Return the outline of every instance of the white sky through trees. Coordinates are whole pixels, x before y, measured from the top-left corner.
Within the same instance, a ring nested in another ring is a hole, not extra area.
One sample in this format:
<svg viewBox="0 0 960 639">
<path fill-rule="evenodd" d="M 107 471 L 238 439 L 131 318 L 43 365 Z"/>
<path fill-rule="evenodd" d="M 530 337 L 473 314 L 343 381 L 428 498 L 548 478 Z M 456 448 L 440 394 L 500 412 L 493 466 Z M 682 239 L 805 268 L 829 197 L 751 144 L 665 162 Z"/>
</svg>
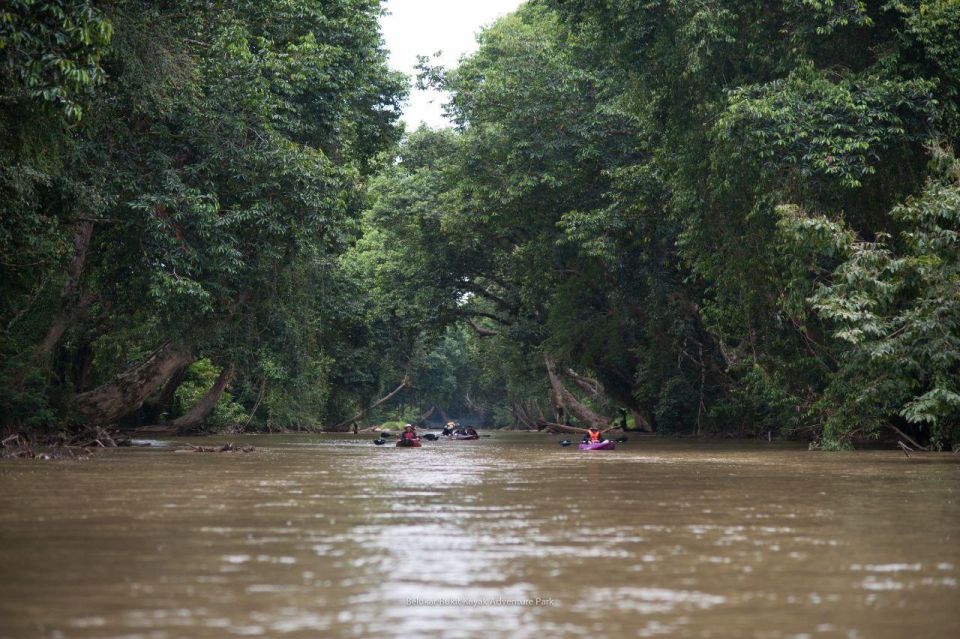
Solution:
<svg viewBox="0 0 960 639">
<path fill-rule="evenodd" d="M 408 74 L 413 81 L 415 74 L 414 66 L 418 55 L 431 55 L 442 50 L 442 55 L 433 62 L 448 68 L 454 67 L 461 57 L 476 50 L 476 35 L 480 30 L 502 16 L 513 11 L 522 4 L 522 0 L 386 0 L 383 4 L 387 14 L 381 17 L 381 26 L 389 56 L 390 67 Z M 442 115 L 442 105 L 447 99 L 442 93 L 412 90 L 402 118 L 408 131 L 414 130 L 423 122 L 434 128 L 451 125 Z"/>
</svg>

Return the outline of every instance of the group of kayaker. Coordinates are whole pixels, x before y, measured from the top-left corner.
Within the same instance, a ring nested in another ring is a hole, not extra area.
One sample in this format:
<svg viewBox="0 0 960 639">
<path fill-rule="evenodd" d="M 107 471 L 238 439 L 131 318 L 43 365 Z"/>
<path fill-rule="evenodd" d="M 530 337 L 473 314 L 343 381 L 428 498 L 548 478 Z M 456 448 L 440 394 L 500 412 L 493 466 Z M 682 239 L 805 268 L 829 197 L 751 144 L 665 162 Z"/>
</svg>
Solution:
<svg viewBox="0 0 960 639">
<path fill-rule="evenodd" d="M 477 431 L 471 427 L 465 428 L 452 421 L 446 424 L 440 434 L 449 437 L 479 437 Z M 591 426 L 584 435 L 582 441 L 585 443 L 600 443 L 605 440 L 602 436 L 601 431 L 595 426 Z M 402 441 L 410 441 L 419 440 L 419 436 L 416 431 L 415 427 L 408 422 L 404 427 L 403 431 L 398 435 L 398 439 Z"/>
<path fill-rule="evenodd" d="M 452 439 L 478 439 L 479 435 L 476 430 L 471 427 L 465 428 L 461 427 L 455 422 L 451 421 L 446 424 L 441 434 L 442 435 Z M 397 446 L 420 447 L 420 437 L 415 428 L 412 424 L 406 423 L 402 432 L 398 434 Z"/>
<path fill-rule="evenodd" d="M 596 426 L 591 426 L 584 435 L 581 444 L 581 449 L 608 446 L 611 450 L 614 445 L 612 441 L 607 440 Z M 480 436 L 473 427 L 464 428 L 452 421 L 444 426 L 441 435 L 454 439 L 476 439 Z M 412 423 L 406 423 L 404 428 L 398 436 L 397 447 L 420 447 L 420 437 Z M 431 436 L 427 436 L 436 439 L 435 435 Z M 560 442 L 566 444 L 570 442 Z"/>
<path fill-rule="evenodd" d="M 453 421 L 451 421 L 446 424 L 441 432 L 441 435 L 452 438 L 478 438 L 479 436 L 476 430 L 471 427 L 465 428 Z"/>
</svg>

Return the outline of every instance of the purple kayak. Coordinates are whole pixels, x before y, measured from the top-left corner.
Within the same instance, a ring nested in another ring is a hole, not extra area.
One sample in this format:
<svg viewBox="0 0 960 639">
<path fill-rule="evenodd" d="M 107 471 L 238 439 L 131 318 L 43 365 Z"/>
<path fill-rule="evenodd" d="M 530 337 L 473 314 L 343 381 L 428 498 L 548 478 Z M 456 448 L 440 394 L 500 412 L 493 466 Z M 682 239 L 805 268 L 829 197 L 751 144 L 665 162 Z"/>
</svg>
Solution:
<svg viewBox="0 0 960 639">
<path fill-rule="evenodd" d="M 610 440 L 605 440 L 597 443 L 591 443 L 581 442 L 579 445 L 579 450 L 614 450 L 616 445 L 614 441 Z"/>
</svg>

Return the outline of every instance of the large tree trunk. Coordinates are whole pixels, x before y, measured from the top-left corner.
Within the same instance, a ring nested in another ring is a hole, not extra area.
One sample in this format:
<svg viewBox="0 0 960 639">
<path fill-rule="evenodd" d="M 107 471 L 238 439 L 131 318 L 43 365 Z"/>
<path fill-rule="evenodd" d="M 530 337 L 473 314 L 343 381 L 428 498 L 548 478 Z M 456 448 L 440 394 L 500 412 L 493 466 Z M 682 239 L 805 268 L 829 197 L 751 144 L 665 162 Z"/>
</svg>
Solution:
<svg viewBox="0 0 960 639">
<path fill-rule="evenodd" d="M 577 433 L 586 434 L 589 429 L 576 427 L 560 423 L 546 421 L 538 422 L 537 430 L 545 430 L 550 433 Z"/>
<path fill-rule="evenodd" d="M 167 412 L 172 405 L 175 398 L 175 394 L 178 389 L 184 382 L 190 363 L 177 369 L 165 383 L 156 399 L 150 399 L 146 400 L 144 407 L 145 418 L 148 423 L 153 423 L 158 421 L 163 413 Z"/>
<path fill-rule="evenodd" d="M 112 380 L 93 390 L 77 395 L 74 399 L 73 406 L 75 410 L 93 424 L 105 424 L 110 423 L 140 408 L 146 398 L 168 379 L 178 369 L 188 364 L 194 359 L 189 349 L 167 342 L 152 353 L 141 363 L 116 376 Z"/>
<path fill-rule="evenodd" d="M 71 307 L 61 308 L 55 316 L 52 323 L 44 337 L 35 347 L 32 356 L 34 362 L 38 362 L 51 354 L 70 325 L 80 319 L 85 318 L 88 309 L 97 298 L 94 294 L 88 293 L 81 296 L 77 303 Z"/>
<path fill-rule="evenodd" d="M 48 355 L 59 341 L 75 314 L 85 312 L 94 299 L 90 294 L 83 296 L 77 305 L 72 305 L 72 299 L 79 288 L 85 267 L 88 250 L 92 237 L 94 226 L 92 221 L 83 221 L 78 224 L 75 231 L 73 240 L 74 248 L 74 255 L 68 268 L 68 277 L 61 292 L 61 301 L 60 308 L 47 334 L 34 351 L 35 358 Z"/>
<path fill-rule="evenodd" d="M 233 376 L 234 368 L 231 363 L 223 369 L 215 382 L 208 392 L 192 407 L 183 415 L 170 422 L 170 426 L 180 432 L 190 431 L 202 425 L 215 408 L 222 395 Z"/>
<path fill-rule="evenodd" d="M 67 278 L 60 295 L 59 306 L 45 335 L 33 349 L 29 363 L 15 373 L 13 383 L 15 387 L 22 388 L 26 375 L 33 364 L 45 359 L 50 355 L 72 322 L 83 315 L 97 297 L 89 292 L 75 302 L 74 298 L 79 289 L 86 262 L 88 250 L 95 225 L 90 221 L 82 221 L 76 226 L 73 239 L 74 253 L 67 270 Z"/>
<path fill-rule="evenodd" d="M 588 427 L 593 426 L 602 429 L 610 423 L 611 419 L 600 415 L 582 404 L 575 397 L 564 385 L 556 373 L 554 359 L 548 354 L 544 355 L 554 403 L 568 413 L 572 413 L 578 420 L 585 423 Z"/>
</svg>

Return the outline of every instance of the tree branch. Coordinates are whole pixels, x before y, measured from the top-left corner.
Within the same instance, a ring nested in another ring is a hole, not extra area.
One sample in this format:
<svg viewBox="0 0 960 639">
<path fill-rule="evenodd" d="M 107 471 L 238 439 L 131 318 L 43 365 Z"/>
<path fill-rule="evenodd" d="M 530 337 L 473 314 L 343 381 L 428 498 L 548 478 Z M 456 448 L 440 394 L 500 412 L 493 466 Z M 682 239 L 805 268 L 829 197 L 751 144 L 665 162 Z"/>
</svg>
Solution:
<svg viewBox="0 0 960 639">
<path fill-rule="evenodd" d="M 481 327 L 475 323 L 472 319 L 467 318 L 466 322 L 477 334 L 480 338 L 486 337 L 490 337 L 495 336 L 499 334 L 498 332 Z"/>
<path fill-rule="evenodd" d="M 559 405 L 569 410 L 580 420 L 598 428 L 605 426 L 612 421 L 609 417 L 605 417 L 598 414 L 578 401 L 563 384 L 555 372 L 555 360 L 545 352 L 544 356 L 549 380 L 554 397 Z"/>
<path fill-rule="evenodd" d="M 410 381 L 409 376 L 405 376 L 400 385 L 388 394 L 362 410 L 352 417 L 341 422 L 332 427 L 330 430 L 337 431 L 360 419 L 370 411 L 390 400 L 402 390 L 410 385 Z"/>
</svg>

